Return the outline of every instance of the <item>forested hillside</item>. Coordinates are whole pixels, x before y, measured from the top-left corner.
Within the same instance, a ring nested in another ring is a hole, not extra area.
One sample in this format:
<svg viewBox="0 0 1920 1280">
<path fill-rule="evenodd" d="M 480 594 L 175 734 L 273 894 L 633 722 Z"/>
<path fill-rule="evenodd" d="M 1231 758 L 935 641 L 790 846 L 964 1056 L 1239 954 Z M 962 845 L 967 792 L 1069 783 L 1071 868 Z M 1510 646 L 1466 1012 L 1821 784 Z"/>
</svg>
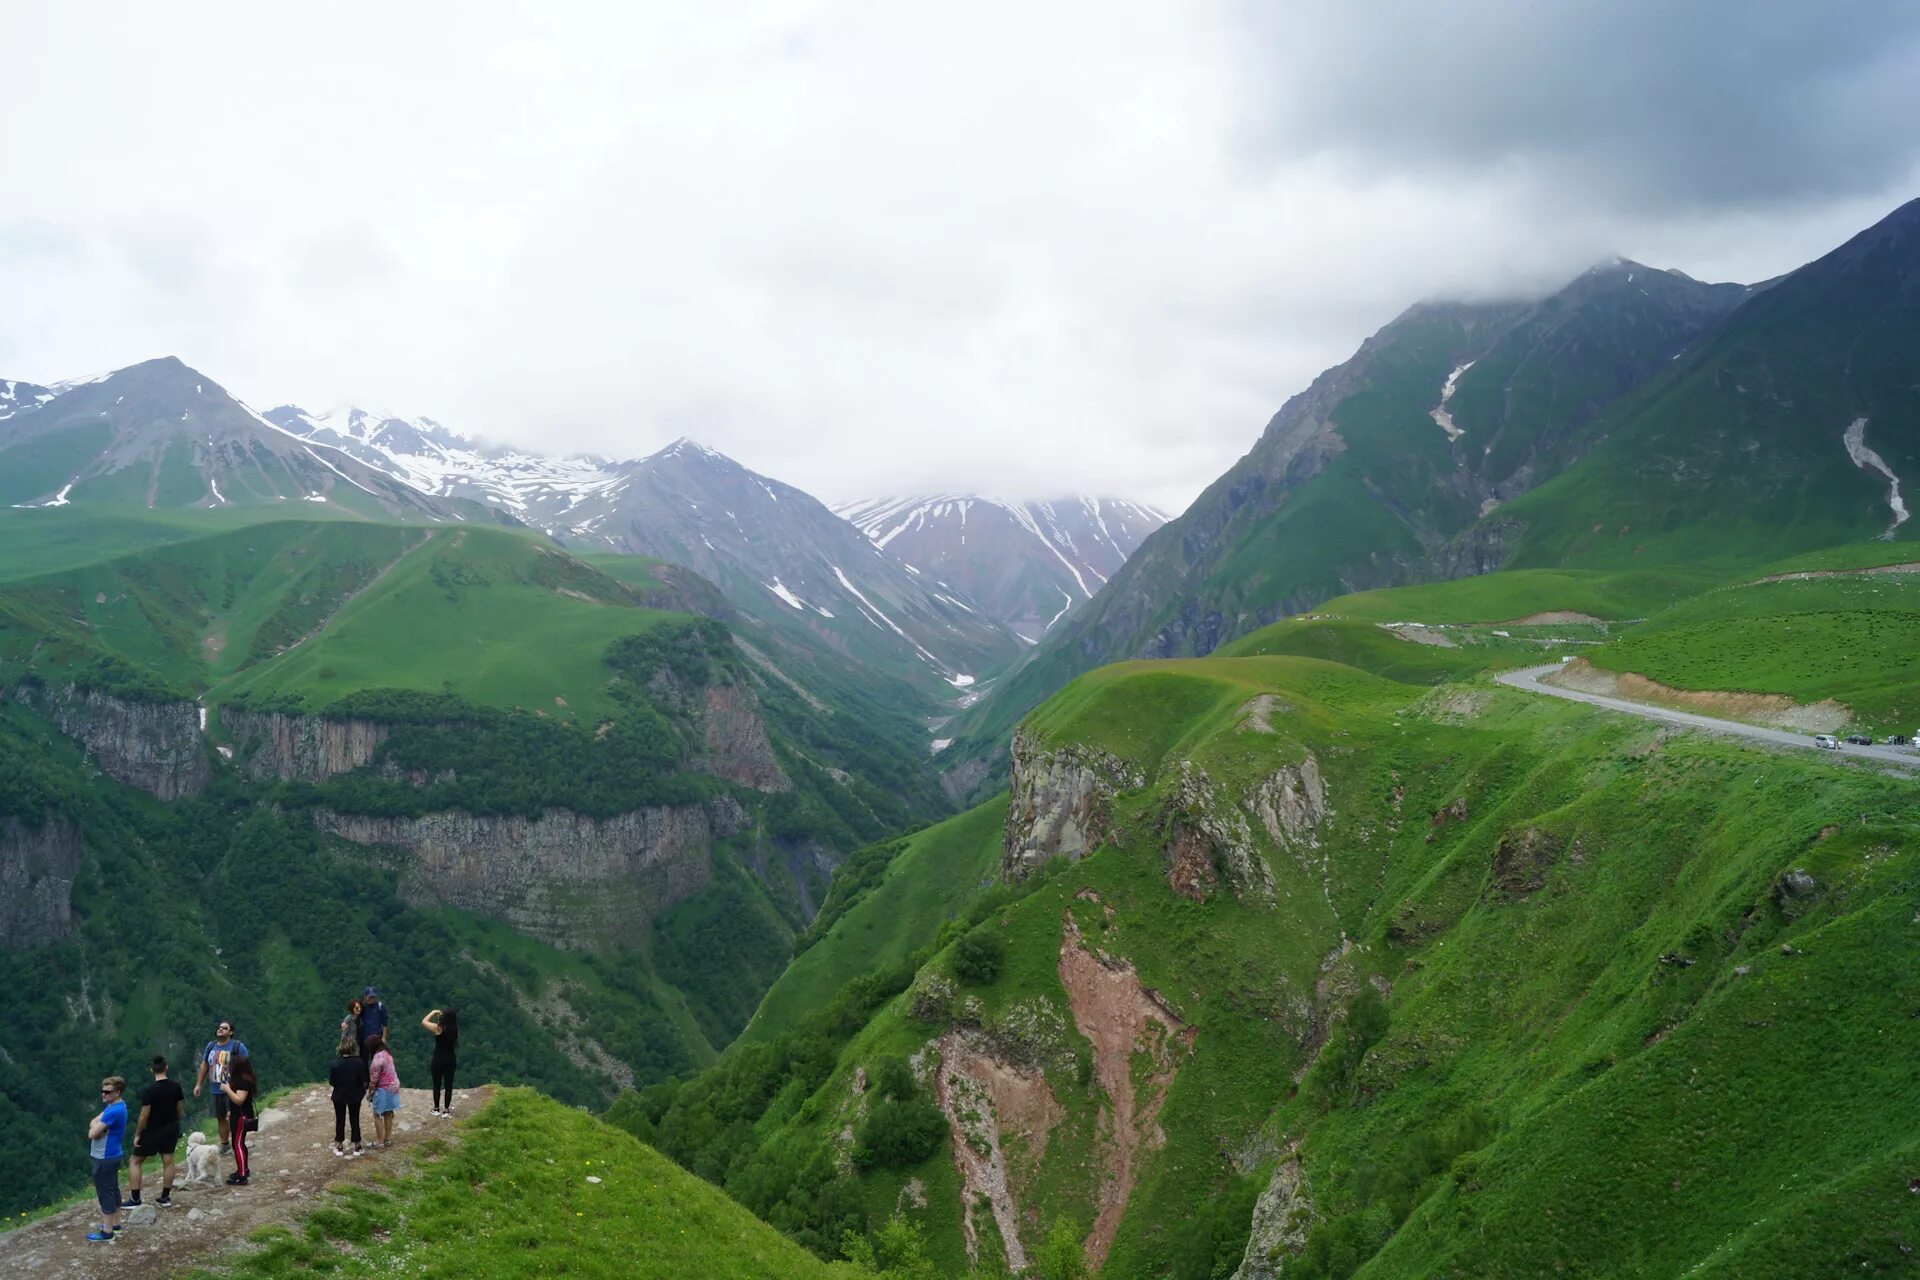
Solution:
<svg viewBox="0 0 1920 1280">
<path fill-rule="evenodd" d="M 186 1060 L 218 1016 L 236 1019 L 270 1079 L 309 1079 L 323 1068 L 328 1035 L 348 995 L 374 981 L 396 1009 L 464 1008 L 463 1068 L 480 1078 L 527 1082 L 572 1103 L 605 1102 L 619 1088 L 697 1069 L 733 1038 L 785 964 L 841 856 L 945 811 L 909 715 L 871 697 L 842 701 L 853 682 L 807 684 L 736 647 L 727 623 L 651 606 L 713 600 L 639 564 L 616 578 L 522 532 L 283 521 L 165 534 L 154 547 L 0 584 L 0 876 L 10 888 L 0 978 L 26 995 L 0 1070 L 9 1073 L 7 1204 L 22 1208 L 67 1185 L 51 1123 L 67 1103 L 27 1082 L 116 1062 L 127 1075 L 152 1051 Z M 76 558 L 115 535 L 69 537 Z"/>
</svg>

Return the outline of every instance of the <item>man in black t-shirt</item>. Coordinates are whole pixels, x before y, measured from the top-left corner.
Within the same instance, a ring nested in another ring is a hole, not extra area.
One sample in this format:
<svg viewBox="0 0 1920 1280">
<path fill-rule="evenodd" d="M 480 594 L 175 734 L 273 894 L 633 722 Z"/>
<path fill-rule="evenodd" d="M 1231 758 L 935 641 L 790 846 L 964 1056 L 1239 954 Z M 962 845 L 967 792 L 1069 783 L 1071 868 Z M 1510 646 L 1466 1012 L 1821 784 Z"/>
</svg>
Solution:
<svg viewBox="0 0 1920 1280">
<path fill-rule="evenodd" d="M 163 1186 L 156 1205 L 170 1206 L 174 1172 L 174 1160 L 184 1113 L 185 1094 L 180 1085 L 168 1077 L 168 1065 L 164 1057 L 157 1055 L 151 1061 L 152 1082 L 141 1091 L 139 1113 L 134 1135 L 133 1156 L 130 1167 L 128 1205 L 141 1204 L 142 1167 L 145 1159 L 158 1154 L 162 1162 Z"/>
</svg>

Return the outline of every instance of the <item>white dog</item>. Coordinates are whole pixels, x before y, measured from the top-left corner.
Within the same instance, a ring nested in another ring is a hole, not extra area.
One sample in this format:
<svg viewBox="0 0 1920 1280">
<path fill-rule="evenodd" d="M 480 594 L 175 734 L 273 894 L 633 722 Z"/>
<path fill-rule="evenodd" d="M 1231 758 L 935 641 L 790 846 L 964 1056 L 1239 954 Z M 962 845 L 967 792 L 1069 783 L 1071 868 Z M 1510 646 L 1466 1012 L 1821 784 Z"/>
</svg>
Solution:
<svg viewBox="0 0 1920 1280">
<path fill-rule="evenodd" d="M 187 1137 L 187 1152 L 186 1156 L 187 1176 L 183 1185 L 190 1185 L 201 1182 L 211 1186 L 218 1184 L 218 1147 L 209 1141 L 204 1132 L 194 1131 Z"/>
</svg>

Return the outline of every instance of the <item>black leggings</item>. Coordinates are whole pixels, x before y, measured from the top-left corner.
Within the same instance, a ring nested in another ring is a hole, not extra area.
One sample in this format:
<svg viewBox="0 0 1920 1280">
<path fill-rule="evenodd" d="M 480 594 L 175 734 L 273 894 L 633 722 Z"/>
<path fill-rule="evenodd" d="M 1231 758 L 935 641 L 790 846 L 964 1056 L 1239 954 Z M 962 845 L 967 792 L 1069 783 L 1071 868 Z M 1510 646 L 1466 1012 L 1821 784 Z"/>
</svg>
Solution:
<svg viewBox="0 0 1920 1280">
<path fill-rule="evenodd" d="M 435 1054 L 430 1061 L 430 1070 L 433 1094 L 433 1106 L 436 1111 L 442 1109 L 441 1094 L 444 1087 L 445 1095 L 445 1107 L 450 1109 L 453 1096 L 456 1061 L 452 1055 Z"/>
<path fill-rule="evenodd" d="M 356 1096 L 349 1102 L 334 1098 L 333 1103 L 335 1118 L 335 1142 L 337 1146 L 346 1140 L 347 1120 L 351 1120 L 351 1139 L 356 1148 L 361 1145 L 361 1108 L 363 1097 Z"/>
</svg>

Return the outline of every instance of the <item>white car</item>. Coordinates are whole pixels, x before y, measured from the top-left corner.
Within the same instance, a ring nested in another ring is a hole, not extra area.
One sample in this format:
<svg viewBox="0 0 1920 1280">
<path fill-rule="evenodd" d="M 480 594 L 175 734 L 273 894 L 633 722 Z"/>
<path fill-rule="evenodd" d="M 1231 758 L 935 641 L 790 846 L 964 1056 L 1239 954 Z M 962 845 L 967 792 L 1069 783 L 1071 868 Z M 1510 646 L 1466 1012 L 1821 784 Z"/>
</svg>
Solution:
<svg viewBox="0 0 1920 1280">
<path fill-rule="evenodd" d="M 1839 750 L 1840 746 L 1839 740 L 1833 735 L 1827 734 L 1815 735 L 1814 742 L 1817 747 L 1823 749 Z"/>
</svg>

